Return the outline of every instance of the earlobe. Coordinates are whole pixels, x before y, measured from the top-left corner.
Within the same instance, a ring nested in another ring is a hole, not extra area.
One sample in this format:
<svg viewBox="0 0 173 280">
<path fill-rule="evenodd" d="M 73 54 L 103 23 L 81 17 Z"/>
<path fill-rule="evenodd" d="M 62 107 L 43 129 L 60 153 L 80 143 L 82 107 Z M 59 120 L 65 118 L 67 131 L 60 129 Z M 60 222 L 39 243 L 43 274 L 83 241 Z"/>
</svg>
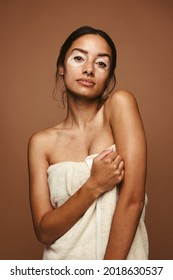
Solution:
<svg viewBox="0 0 173 280">
<path fill-rule="evenodd" d="M 64 70 L 62 66 L 60 66 L 58 72 L 60 76 L 63 76 L 64 74 Z"/>
</svg>

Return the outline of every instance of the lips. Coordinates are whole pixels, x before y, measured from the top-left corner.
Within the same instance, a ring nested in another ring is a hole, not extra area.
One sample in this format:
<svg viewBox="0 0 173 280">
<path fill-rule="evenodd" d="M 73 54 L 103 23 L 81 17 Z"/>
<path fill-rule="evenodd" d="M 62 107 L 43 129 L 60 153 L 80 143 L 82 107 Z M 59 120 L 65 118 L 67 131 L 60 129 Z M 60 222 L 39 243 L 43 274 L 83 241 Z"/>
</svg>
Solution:
<svg viewBox="0 0 173 280">
<path fill-rule="evenodd" d="M 95 82 L 90 79 L 82 78 L 81 79 L 77 79 L 77 82 L 84 86 L 86 86 L 91 87 L 95 85 Z"/>
</svg>

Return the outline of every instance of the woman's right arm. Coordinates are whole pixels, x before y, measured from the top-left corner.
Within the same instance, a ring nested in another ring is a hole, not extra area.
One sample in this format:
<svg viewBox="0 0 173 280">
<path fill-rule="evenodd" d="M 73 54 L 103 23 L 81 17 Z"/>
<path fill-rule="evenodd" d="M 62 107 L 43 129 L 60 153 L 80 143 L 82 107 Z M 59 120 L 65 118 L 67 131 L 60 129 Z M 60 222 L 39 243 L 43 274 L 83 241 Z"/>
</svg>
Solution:
<svg viewBox="0 0 173 280">
<path fill-rule="evenodd" d="M 69 198 L 64 204 L 57 208 L 53 208 L 50 201 L 50 195 L 47 180 L 47 169 L 49 165 L 46 154 L 46 149 L 48 145 L 47 137 L 42 133 L 38 133 L 30 138 L 28 149 L 29 182 L 30 190 L 30 202 L 35 232 L 39 241 L 46 245 L 49 245 L 59 238 L 71 228 L 81 217 L 96 199 L 105 192 L 111 189 L 122 180 L 122 163 L 120 157 L 114 152 L 104 150 L 99 156 L 94 159 L 91 175 L 84 185 Z M 112 159 L 107 159 L 110 157 L 114 158 L 116 162 L 116 173 L 112 165 Z M 104 174 L 100 171 L 104 170 Z"/>
</svg>

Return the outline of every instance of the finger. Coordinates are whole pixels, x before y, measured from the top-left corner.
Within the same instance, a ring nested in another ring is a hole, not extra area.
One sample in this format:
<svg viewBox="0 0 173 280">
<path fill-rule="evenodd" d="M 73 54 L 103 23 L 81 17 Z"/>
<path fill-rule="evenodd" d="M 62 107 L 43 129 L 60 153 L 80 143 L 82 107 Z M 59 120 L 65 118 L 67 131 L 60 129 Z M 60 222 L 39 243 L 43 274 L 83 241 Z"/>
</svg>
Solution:
<svg viewBox="0 0 173 280">
<path fill-rule="evenodd" d="M 124 178 L 125 173 L 124 168 L 121 173 L 121 176 L 123 180 Z"/>
<path fill-rule="evenodd" d="M 115 173 L 117 176 L 121 175 L 121 174 L 124 169 L 124 162 L 121 160 L 119 164 L 115 163 L 114 162 L 113 166 Z"/>
<path fill-rule="evenodd" d="M 121 175 L 119 177 L 119 183 L 121 183 L 124 179 L 124 174 L 125 174 L 124 170 L 122 170 Z"/>
<path fill-rule="evenodd" d="M 118 180 L 118 183 L 122 182 L 124 178 L 124 173 L 125 175 L 124 169 L 120 172 L 118 169 L 114 172 L 116 173 L 114 173 Z"/>
<path fill-rule="evenodd" d="M 121 173 L 124 168 L 124 162 L 121 160 L 121 161 L 119 164 L 118 169 Z"/>
<path fill-rule="evenodd" d="M 113 161 L 113 164 L 115 168 L 118 168 L 120 163 L 121 163 L 122 160 L 120 155 L 117 154 L 117 155 Z"/>
<path fill-rule="evenodd" d="M 111 152 L 112 153 L 113 150 L 112 149 L 108 149 L 103 151 L 102 151 L 99 155 L 94 158 L 97 160 L 101 160 L 108 156 Z"/>
<path fill-rule="evenodd" d="M 111 153 L 106 157 L 109 158 L 112 160 L 110 161 L 114 161 L 118 155 L 117 151 L 112 151 L 112 153 Z"/>
</svg>

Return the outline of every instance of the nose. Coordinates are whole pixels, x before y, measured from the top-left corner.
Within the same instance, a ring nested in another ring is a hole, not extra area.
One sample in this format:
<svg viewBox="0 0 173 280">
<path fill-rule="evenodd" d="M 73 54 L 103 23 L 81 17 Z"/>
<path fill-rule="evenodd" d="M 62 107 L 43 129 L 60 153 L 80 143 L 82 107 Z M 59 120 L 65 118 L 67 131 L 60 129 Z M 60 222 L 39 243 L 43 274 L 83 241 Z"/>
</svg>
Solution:
<svg viewBox="0 0 173 280">
<path fill-rule="evenodd" d="M 83 72 L 82 73 L 87 75 L 88 76 L 94 76 L 94 68 L 93 63 L 88 61 L 88 62 L 85 63 L 83 67 Z"/>
</svg>

